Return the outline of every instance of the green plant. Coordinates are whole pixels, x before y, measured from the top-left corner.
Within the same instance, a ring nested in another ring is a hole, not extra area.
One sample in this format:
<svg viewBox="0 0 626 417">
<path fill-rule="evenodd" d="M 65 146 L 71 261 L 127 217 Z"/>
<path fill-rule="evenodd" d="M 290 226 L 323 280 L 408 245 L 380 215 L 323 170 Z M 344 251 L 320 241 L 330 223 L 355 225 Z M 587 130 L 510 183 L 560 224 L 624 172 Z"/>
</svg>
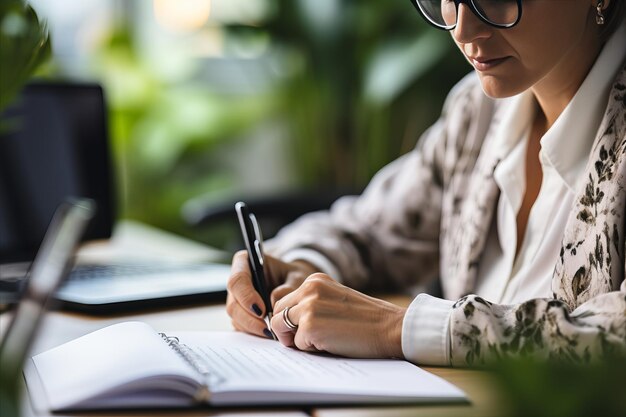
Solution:
<svg viewBox="0 0 626 417">
<path fill-rule="evenodd" d="M 0 113 L 12 102 L 23 86 L 42 63 L 49 58 L 51 50 L 50 40 L 46 24 L 40 21 L 32 7 L 22 0 L 3 0 L 0 6 Z"/>
<path fill-rule="evenodd" d="M 199 62 L 174 51 L 169 60 L 191 67 L 184 77 L 164 80 L 136 46 L 132 12 L 127 11 L 126 21 L 109 33 L 92 56 L 93 72 L 104 85 L 110 107 L 111 132 L 118 169 L 123 215 L 216 244 L 203 233 L 186 229 L 180 217 L 180 204 L 195 196 L 209 196 L 210 202 L 228 198 L 241 189 L 241 180 L 223 157 L 226 148 L 236 144 L 238 138 L 255 137 L 251 132 L 261 132 L 269 125 L 277 128 L 267 135 L 286 138 L 290 159 L 286 164 L 295 170 L 289 183 L 301 187 L 339 187 L 343 189 L 360 189 L 380 167 L 413 147 L 419 134 L 437 118 L 447 91 L 469 69 L 447 34 L 427 27 L 408 1 L 388 2 L 357 2 L 353 0 L 267 0 L 269 13 L 255 22 L 228 24 L 219 29 L 224 38 L 224 56 L 245 66 L 247 58 L 237 57 L 238 46 L 263 44 L 267 47 L 258 59 L 271 65 L 277 75 L 263 89 L 243 94 L 218 94 L 202 81 L 201 65 L 211 65 L 210 61 Z"/>
<path fill-rule="evenodd" d="M 576 363 L 572 361 L 555 359 L 543 361 L 525 356 L 517 359 L 507 358 L 492 366 L 496 378 L 499 396 L 508 411 L 500 414 L 511 417 L 582 417 L 591 416 L 616 417 L 626 415 L 626 399 L 623 381 L 626 370 L 626 356 L 613 355 L 588 363 Z"/>
<path fill-rule="evenodd" d="M 367 183 L 373 174 L 384 165 L 412 147 L 420 133 L 436 119 L 449 88 L 469 69 L 445 32 L 436 31 L 423 22 L 408 1 L 384 2 L 361 2 L 350 0 L 274 0 L 274 14 L 259 27 L 231 26 L 232 33 L 243 34 L 252 31 L 267 31 L 274 47 L 283 56 L 282 65 L 288 74 L 279 87 L 282 116 L 290 128 L 291 143 L 301 184 L 309 186 L 360 187 Z"/>
<path fill-rule="evenodd" d="M 181 204 L 193 197 L 208 193 L 219 194 L 233 187 L 232 173 L 215 156 L 215 150 L 253 128 L 271 112 L 274 106 L 272 98 L 264 96 L 230 97 L 213 92 L 200 82 L 194 80 L 194 69 L 180 79 L 174 81 L 166 79 L 144 58 L 136 46 L 131 24 L 113 27 L 92 56 L 93 71 L 105 88 L 109 111 L 110 132 L 115 160 L 122 217 L 134 219 L 180 233 L 191 233 L 186 229 L 180 214 Z M 191 57 L 177 56 L 176 59 L 193 62 Z"/>
</svg>

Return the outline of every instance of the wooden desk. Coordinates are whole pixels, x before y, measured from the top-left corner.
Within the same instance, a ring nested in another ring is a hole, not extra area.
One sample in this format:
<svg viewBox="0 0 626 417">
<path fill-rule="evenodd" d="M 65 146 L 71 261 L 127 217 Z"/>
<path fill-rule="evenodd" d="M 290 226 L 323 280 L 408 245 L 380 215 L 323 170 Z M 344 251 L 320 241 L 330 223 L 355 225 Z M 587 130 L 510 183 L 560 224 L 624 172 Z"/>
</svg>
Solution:
<svg viewBox="0 0 626 417">
<path fill-rule="evenodd" d="M 357 417 L 470 416 L 492 416 L 501 415 L 501 409 L 493 397 L 491 387 L 493 382 L 489 374 L 483 371 L 441 368 L 424 368 L 427 370 L 446 379 L 465 391 L 471 401 L 472 405 L 347 408 L 330 408 L 256 411 L 252 410 L 217 412 L 206 410 L 159 412 L 160 415 L 219 416 L 237 417 L 258 416 L 295 417 L 313 416 L 318 417 Z M 204 306 L 184 308 L 119 316 L 97 317 L 74 313 L 55 311 L 48 313 L 43 322 L 31 354 L 34 355 L 78 337 L 106 326 L 123 321 L 140 320 L 152 326 L 155 330 L 173 334 L 179 331 L 215 331 L 232 330 L 231 322 L 223 304 L 209 304 Z M 116 244 L 104 251 L 107 259 L 118 253 L 128 255 L 130 249 L 143 254 L 158 255 L 165 252 L 171 255 L 176 248 L 181 249 L 178 253 L 200 259 L 215 258 L 214 253 L 196 245 L 192 246 L 184 242 L 178 242 L 170 236 L 157 236 L 153 230 L 130 224 L 118 230 L 113 240 Z M 153 411 L 133 413 L 72 413 L 71 416 L 96 415 L 100 417 L 111 415 L 118 417 L 129 415 L 136 416 L 151 416 L 157 414 Z M 32 407 L 25 391 L 22 409 L 22 413 L 24 417 L 52 415 L 48 413 L 38 414 Z M 83 250 L 83 254 L 89 258 L 93 256 L 102 257 L 101 245 Z M 4 333 L 11 313 L 0 314 L 0 336 Z M 391 302 L 406 306 L 410 300 L 405 297 L 382 297 Z M 144 236 L 139 239 L 142 243 L 133 242 L 139 236 Z M 153 242 L 151 246 L 146 246 L 145 242 Z M 158 238 L 158 245 L 154 243 Z"/>
<path fill-rule="evenodd" d="M 497 412 L 500 408 L 490 394 L 492 381 L 489 374 L 484 371 L 426 367 L 425 369 L 455 384 L 467 393 L 472 404 L 467 405 L 393 407 L 351 408 L 323 408 L 311 410 L 275 410 L 263 412 L 246 411 L 213 413 L 206 411 L 198 411 L 167 413 L 158 413 L 167 415 L 214 416 L 221 415 L 234 417 L 255 416 L 298 417 L 309 415 L 317 417 L 364 417 L 455 416 L 495 416 L 501 414 Z M 205 306 L 112 317 L 96 317 L 73 313 L 55 311 L 48 314 L 44 321 L 32 352 L 33 355 L 98 329 L 115 323 L 132 320 L 144 321 L 158 331 L 171 332 L 182 331 L 233 330 L 223 304 L 214 304 Z M 37 414 L 24 394 L 23 413 L 24 417 L 51 415 L 49 414 Z M 0 315 L 0 328 L 5 329 L 10 313 Z M 132 413 L 133 416 L 155 415 L 152 413 Z M 87 413 L 77 414 L 73 412 L 72 416 L 91 415 Z M 109 414 L 98 412 L 97 416 L 103 417 Z M 115 416 L 130 415 L 115 412 Z"/>
</svg>

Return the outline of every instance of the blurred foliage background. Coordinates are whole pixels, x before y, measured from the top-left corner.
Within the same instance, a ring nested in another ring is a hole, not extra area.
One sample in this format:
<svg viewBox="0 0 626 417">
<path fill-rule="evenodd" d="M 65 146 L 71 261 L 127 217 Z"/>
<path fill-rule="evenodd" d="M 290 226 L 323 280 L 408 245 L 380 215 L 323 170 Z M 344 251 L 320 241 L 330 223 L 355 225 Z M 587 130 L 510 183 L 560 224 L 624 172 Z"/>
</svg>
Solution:
<svg viewBox="0 0 626 417">
<path fill-rule="evenodd" d="M 469 69 L 448 35 L 426 25 L 408 0 L 387 2 L 343 0 L 83 0 L 33 0 L 33 7 L 49 22 L 53 46 L 52 64 L 44 71 L 47 77 L 100 82 L 104 87 L 110 109 L 110 131 L 116 167 L 121 217 L 135 219 L 218 246 L 225 239 L 220 232 L 188 228 L 181 217 L 182 207 L 191 210 L 241 196 L 260 195 L 306 189 L 362 189 L 374 173 L 385 164 L 411 149 L 421 133 L 438 117 L 446 93 Z"/>
<path fill-rule="evenodd" d="M 546 360 L 534 359 L 528 355 L 517 358 L 504 358 L 490 366 L 493 378 L 493 396 L 498 399 L 500 415 L 514 417 L 585 417 L 590 416 L 619 417 L 626 416 L 626 399 L 623 380 L 626 372 L 626 358 L 623 351 L 607 354 L 603 358 L 587 363 L 583 361 L 578 362 L 563 358 Z"/>
<path fill-rule="evenodd" d="M 30 78 L 40 65 L 50 57 L 50 41 L 46 24 L 40 21 L 33 8 L 22 0 L 3 0 L 0 4 L 0 61 L 2 65 L 0 73 L 0 114 L 13 101 L 23 86 Z"/>
</svg>

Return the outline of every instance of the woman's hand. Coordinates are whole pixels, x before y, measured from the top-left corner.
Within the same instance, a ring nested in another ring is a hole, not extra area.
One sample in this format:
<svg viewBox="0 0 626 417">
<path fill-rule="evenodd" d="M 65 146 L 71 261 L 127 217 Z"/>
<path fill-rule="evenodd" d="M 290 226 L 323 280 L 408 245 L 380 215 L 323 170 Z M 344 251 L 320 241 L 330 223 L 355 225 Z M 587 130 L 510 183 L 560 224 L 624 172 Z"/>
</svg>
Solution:
<svg viewBox="0 0 626 417">
<path fill-rule="evenodd" d="M 295 290 L 278 300 L 274 306 L 274 317 L 271 322 L 273 330 L 282 344 L 307 351 L 322 351 L 350 357 L 375 358 L 402 358 L 401 339 L 402 324 L 406 309 L 379 299 L 373 298 L 337 283 L 325 274 L 317 273 L 310 276 Z M 290 329 L 283 320 L 283 310 L 289 307 L 288 316 L 289 320 L 298 326 L 297 330 Z"/>
<path fill-rule="evenodd" d="M 228 292 L 226 306 L 227 311 L 231 318 L 233 326 L 238 330 L 265 337 L 272 337 L 263 319 L 265 315 L 265 307 L 261 297 L 254 288 L 246 251 L 241 251 L 234 254 L 229 280 L 227 286 Z M 317 271 L 313 266 L 305 262 L 298 261 L 290 263 L 286 263 L 269 256 L 264 256 L 264 268 L 268 289 L 271 293 L 271 301 L 273 305 L 280 299 L 300 286 L 308 276 Z"/>
</svg>

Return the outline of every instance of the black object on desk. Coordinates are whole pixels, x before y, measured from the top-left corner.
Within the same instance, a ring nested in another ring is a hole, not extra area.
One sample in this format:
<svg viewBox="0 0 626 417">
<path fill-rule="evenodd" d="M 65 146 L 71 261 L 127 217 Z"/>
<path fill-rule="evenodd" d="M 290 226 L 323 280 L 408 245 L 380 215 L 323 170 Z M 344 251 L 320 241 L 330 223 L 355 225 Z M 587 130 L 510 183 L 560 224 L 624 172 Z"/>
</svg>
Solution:
<svg viewBox="0 0 626 417">
<path fill-rule="evenodd" d="M 1 116 L 8 122 L 9 131 L 0 136 L 0 306 L 5 307 L 17 301 L 27 271 L 35 255 L 56 206 L 68 196 L 86 197 L 96 201 L 98 212 L 84 235 L 84 241 L 110 238 L 115 218 L 114 181 L 107 125 L 107 116 L 104 92 L 97 84 L 54 82 L 39 82 L 26 86 L 15 105 Z M 116 264 L 81 266 L 70 274 L 69 278 L 55 296 L 64 308 L 99 314 L 117 313 L 130 310 L 177 306 L 191 302 L 224 301 L 226 293 L 226 283 L 230 269 L 227 265 L 201 263 L 167 264 L 156 262 L 151 264 Z"/>
<path fill-rule="evenodd" d="M 106 111 L 103 90 L 99 85 L 82 83 L 39 82 L 28 85 L 22 92 L 15 104 L 1 116 L 6 128 L 0 136 L 0 264 L 33 260 L 41 242 L 49 222 L 58 205 L 69 196 L 79 196 L 94 200 L 99 210 L 83 236 L 83 240 L 104 239 L 111 236 L 115 212 L 113 181 L 107 127 Z"/>
<path fill-rule="evenodd" d="M 37 82 L 25 87 L 14 104 L 1 115 L 4 130 L 0 134 L 0 304 L 7 304 L 16 301 L 25 276 L 44 236 L 49 222 L 58 205 L 71 195 L 91 199 L 98 205 L 98 210 L 81 240 L 104 239 L 111 236 L 114 216 L 113 181 L 109 148 L 104 92 L 99 85 L 87 83 Z"/>
</svg>

